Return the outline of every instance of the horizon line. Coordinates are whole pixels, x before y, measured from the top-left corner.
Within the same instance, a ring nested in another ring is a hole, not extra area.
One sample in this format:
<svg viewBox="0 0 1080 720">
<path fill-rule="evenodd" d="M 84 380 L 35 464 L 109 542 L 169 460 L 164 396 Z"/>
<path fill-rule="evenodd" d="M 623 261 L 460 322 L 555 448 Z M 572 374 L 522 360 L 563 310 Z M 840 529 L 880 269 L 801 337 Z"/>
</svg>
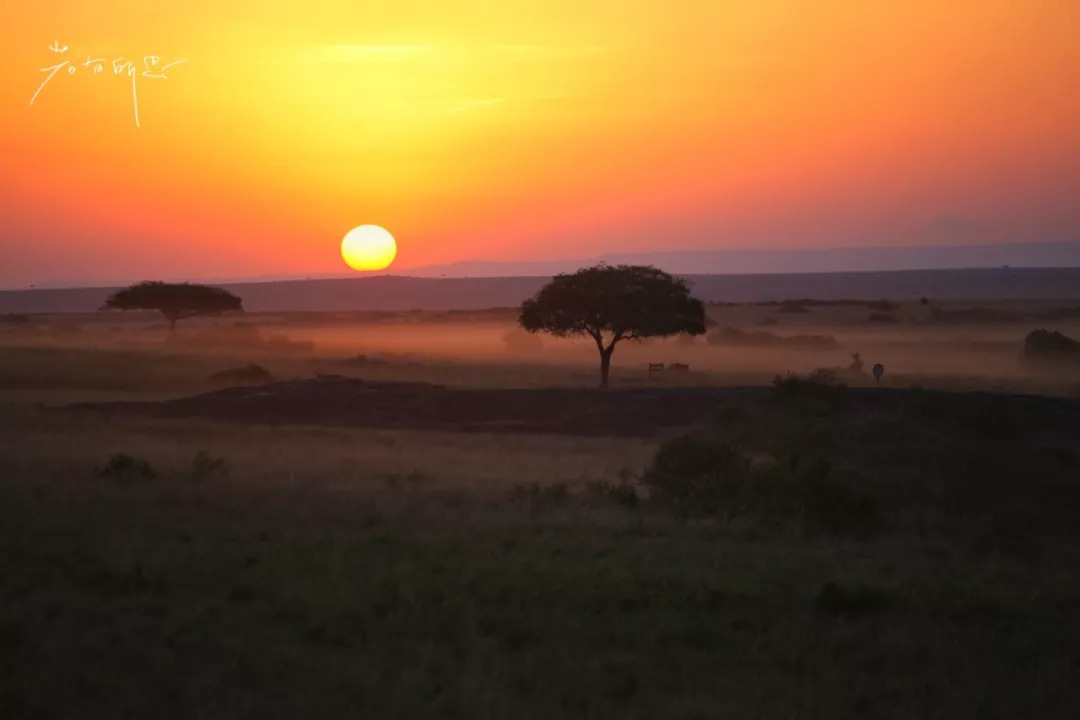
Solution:
<svg viewBox="0 0 1080 720">
<path fill-rule="evenodd" d="M 554 277 L 553 273 L 490 275 L 442 275 L 438 276 L 385 273 L 380 271 L 370 273 L 334 274 L 311 276 L 295 276 L 247 277 L 224 279 L 202 279 L 196 278 L 164 280 L 160 282 L 234 286 L 241 285 L 280 284 L 332 281 L 359 281 L 381 279 L 439 281 L 483 280 L 487 281 L 544 278 Z M 1012 264 L 988 266 L 955 266 L 922 268 L 773 271 L 735 272 L 670 272 L 674 276 L 686 278 L 698 277 L 844 275 L 962 272 L 1014 270 L 1036 271 L 1075 270 L 1080 269 L 1080 263 L 1074 265 L 1026 265 Z M 134 281 L 91 282 L 79 284 L 35 284 L 28 286 L 0 286 L 0 293 L 25 292 L 49 292 L 120 288 L 141 282 L 154 281 L 146 279 Z"/>
</svg>

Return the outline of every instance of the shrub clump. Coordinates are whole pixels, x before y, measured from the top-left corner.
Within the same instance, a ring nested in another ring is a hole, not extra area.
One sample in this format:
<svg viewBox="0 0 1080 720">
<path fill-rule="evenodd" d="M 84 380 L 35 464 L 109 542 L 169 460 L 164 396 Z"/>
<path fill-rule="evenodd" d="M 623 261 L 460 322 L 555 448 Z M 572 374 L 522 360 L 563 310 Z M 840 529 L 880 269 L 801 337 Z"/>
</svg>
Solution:
<svg viewBox="0 0 1080 720">
<path fill-rule="evenodd" d="M 839 380 L 836 371 L 820 367 L 804 377 L 790 372 L 786 377 L 776 376 L 773 382 L 773 397 L 776 401 L 786 404 L 807 404 L 815 405 L 824 410 L 835 409 L 842 405 L 847 395 L 847 386 Z"/>
<path fill-rule="evenodd" d="M 159 473 L 147 460 L 124 453 L 118 453 L 111 456 L 105 465 L 95 470 L 95 476 L 115 481 L 121 484 L 129 484 L 149 481 L 159 477 Z"/>
<path fill-rule="evenodd" d="M 1028 361 L 1075 361 L 1080 360 L 1080 342 L 1072 339 L 1059 332 L 1041 329 L 1030 332 L 1025 339 L 1023 354 L 1023 358 Z"/>
<path fill-rule="evenodd" d="M 778 463 L 756 468 L 748 457 L 720 439 L 704 435 L 687 435 L 664 442 L 642 478 L 651 500 L 659 506 L 680 516 L 718 517 L 727 520 L 743 516 L 775 524 L 789 523 L 801 528 L 804 533 L 868 540 L 879 534 L 884 526 L 881 508 L 876 498 L 855 478 L 844 478 L 834 472 L 832 464 L 820 457 L 804 463 L 798 454 L 793 454 L 787 463 Z"/>
<path fill-rule="evenodd" d="M 226 369 L 215 373 L 210 376 L 212 382 L 224 384 L 260 384 L 273 382 L 275 378 L 267 369 L 260 365 L 250 364 L 242 367 Z"/>
<path fill-rule="evenodd" d="M 652 464 L 643 475 L 643 482 L 650 492 L 650 497 L 679 514 L 694 515 L 714 515 L 723 514 L 730 518 L 738 513 L 744 485 L 749 475 L 750 462 L 731 446 L 714 437 L 687 435 L 667 441 L 660 446 Z"/>
</svg>

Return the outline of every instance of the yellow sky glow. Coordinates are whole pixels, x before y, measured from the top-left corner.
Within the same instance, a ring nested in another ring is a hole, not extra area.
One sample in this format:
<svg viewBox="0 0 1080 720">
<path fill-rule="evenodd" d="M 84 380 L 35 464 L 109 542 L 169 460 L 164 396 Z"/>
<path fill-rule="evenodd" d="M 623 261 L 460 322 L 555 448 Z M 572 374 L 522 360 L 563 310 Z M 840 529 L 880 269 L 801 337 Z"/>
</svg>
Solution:
<svg viewBox="0 0 1080 720">
<path fill-rule="evenodd" d="M 457 260 L 572 257 L 618 250 L 709 247 L 764 247 L 933 242 L 915 229 L 939 216 L 976 218 L 987 241 L 1051 239 L 1080 231 L 1080 216 L 1067 188 L 1080 182 L 1080 55 L 1073 34 L 1080 18 L 1074 3 L 1027 0 L 975 0 L 869 3 L 864 0 L 688 2 L 415 0 L 391 3 L 194 0 L 171 6 L 132 0 L 78 3 L 42 0 L 0 8 L 2 135 L 2 281 L 76 272 L 95 259 L 105 275 L 182 275 L 206 271 L 205 251 L 215 253 L 222 275 L 331 272 L 341 267 L 336 247 L 345 230 L 368 220 L 388 227 L 399 240 L 401 269 Z M 69 56 L 186 59 L 163 79 L 136 77 L 141 127 L 135 127 L 130 79 L 83 68 L 53 78 L 30 107 L 30 97 L 59 54 L 48 50 L 54 39 L 70 47 Z M 651 228 L 680 228 L 690 223 L 695 231 L 664 237 Z"/>
</svg>

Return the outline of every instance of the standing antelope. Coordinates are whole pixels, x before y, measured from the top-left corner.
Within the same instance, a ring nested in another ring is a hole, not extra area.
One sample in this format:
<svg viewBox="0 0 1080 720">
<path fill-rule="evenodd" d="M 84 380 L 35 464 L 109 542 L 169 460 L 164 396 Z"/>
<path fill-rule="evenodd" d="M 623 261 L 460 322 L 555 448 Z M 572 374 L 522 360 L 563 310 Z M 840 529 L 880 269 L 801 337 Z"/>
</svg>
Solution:
<svg viewBox="0 0 1080 720">
<path fill-rule="evenodd" d="M 880 382 L 880 380 L 884 373 L 884 367 L 881 363 L 877 363 L 872 367 L 872 372 L 876 382 Z"/>
<path fill-rule="evenodd" d="M 860 353 L 849 353 L 853 359 L 847 370 L 851 373 L 856 374 L 863 374 L 863 362 L 861 359 Z"/>
</svg>

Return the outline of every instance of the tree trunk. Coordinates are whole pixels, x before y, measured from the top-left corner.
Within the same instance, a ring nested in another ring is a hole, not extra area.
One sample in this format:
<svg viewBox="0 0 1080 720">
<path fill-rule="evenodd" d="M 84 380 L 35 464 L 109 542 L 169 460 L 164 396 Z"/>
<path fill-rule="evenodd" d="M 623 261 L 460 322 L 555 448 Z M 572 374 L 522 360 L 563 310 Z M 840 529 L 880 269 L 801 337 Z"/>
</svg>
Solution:
<svg viewBox="0 0 1080 720">
<path fill-rule="evenodd" d="M 607 389 L 609 385 L 610 363 L 612 352 L 615 346 L 612 346 L 600 351 L 601 358 L 600 371 L 601 376 L 600 387 L 602 389 Z"/>
</svg>

